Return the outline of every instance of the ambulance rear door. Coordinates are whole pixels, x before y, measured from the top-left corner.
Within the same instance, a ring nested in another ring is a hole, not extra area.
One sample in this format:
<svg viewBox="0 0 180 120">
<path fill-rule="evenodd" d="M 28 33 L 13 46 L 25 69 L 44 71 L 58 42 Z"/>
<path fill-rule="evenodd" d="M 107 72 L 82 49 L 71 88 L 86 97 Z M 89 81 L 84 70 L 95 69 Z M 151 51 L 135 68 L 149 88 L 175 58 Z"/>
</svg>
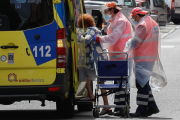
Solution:
<svg viewBox="0 0 180 120">
<path fill-rule="evenodd" d="M 56 77 L 56 38 L 57 24 L 54 18 L 53 5 L 52 0 L 0 0 L 0 56 L 1 60 L 0 61 L 0 86 L 10 86 L 33 85 L 49 85 L 53 83 Z"/>
</svg>

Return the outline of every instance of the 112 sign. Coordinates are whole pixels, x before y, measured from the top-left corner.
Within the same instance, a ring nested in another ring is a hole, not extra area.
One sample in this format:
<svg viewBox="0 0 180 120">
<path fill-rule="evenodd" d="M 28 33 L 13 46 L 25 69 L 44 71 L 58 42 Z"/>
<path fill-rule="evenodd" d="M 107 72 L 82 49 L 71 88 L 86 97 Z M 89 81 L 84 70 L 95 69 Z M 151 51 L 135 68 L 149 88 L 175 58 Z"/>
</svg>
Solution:
<svg viewBox="0 0 180 120">
<path fill-rule="evenodd" d="M 33 49 L 33 52 L 36 54 L 33 56 L 38 57 L 38 52 L 41 52 L 41 57 L 51 57 L 50 51 L 51 53 L 51 48 L 48 44 L 47 47 L 46 45 L 44 50 L 44 46 L 41 46 L 39 49 L 36 45 Z M 44 55 L 44 51 L 46 50 L 46 53 Z"/>
</svg>

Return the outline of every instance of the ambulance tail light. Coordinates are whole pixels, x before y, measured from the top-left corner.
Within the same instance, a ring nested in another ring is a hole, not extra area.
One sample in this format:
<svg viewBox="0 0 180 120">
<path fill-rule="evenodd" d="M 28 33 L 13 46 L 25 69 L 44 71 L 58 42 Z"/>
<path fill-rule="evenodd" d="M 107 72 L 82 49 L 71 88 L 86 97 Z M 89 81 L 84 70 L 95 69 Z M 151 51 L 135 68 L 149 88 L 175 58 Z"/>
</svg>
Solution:
<svg viewBox="0 0 180 120">
<path fill-rule="evenodd" d="M 171 5 L 171 9 L 174 10 L 174 0 L 172 0 Z"/>
<path fill-rule="evenodd" d="M 57 68 L 65 68 L 66 66 L 66 48 L 67 50 L 66 45 L 66 29 L 64 28 L 60 29 L 57 31 Z"/>
</svg>

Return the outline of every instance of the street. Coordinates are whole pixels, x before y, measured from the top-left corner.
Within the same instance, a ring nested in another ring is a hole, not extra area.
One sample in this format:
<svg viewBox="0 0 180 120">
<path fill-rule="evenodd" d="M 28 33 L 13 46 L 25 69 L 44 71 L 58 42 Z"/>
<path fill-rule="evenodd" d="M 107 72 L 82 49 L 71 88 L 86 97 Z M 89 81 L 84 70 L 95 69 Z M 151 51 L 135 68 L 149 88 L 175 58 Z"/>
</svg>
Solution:
<svg viewBox="0 0 180 120">
<path fill-rule="evenodd" d="M 180 62 L 179 64 L 180 57 L 179 53 L 180 49 L 180 30 L 179 25 L 174 25 L 173 23 L 169 23 L 165 26 L 160 26 L 161 32 L 161 61 L 165 71 L 167 77 L 168 83 L 166 87 L 159 92 L 153 92 L 154 97 L 160 110 L 160 113 L 151 116 L 147 118 L 143 118 L 143 119 L 148 120 L 167 119 L 167 120 L 171 119 L 178 120 L 180 116 L 180 88 L 179 90 L 180 82 L 180 73 L 179 75 L 180 67 Z M 10 105 L 0 105 L 0 119 L 2 120 L 17 119 L 17 120 L 21 119 L 25 120 L 26 119 L 32 120 L 39 119 L 46 119 L 50 120 L 58 119 L 56 115 L 56 107 L 55 102 L 47 101 L 46 100 L 46 105 L 45 107 L 41 107 L 41 102 L 37 101 L 31 101 L 29 104 L 29 101 L 25 101 L 21 102 L 15 102 L 14 104 Z M 136 91 L 137 91 L 134 84 L 134 79 L 131 79 L 131 94 L 130 105 L 131 107 L 130 112 L 135 112 L 137 106 L 136 103 Z M 79 112 L 77 111 L 77 107 L 75 106 L 76 111 L 73 120 L 92 120 L 94 119 L 91 111 L 89 112 Z M 112 116 L 104 115 L 97 119 L 102 119 L 106 120 L 113 119 L 126 119 Z M 113 104 L 113 95 L 110 95 L 109 98 L 110 104 Z M 127 118 L 126 120 L 131 120 L 133 119 L 132 118 Z M 101 100 L 100 104 L 103 104 L 102 99 L 99 100 Z M 139 119 L 137 118 L 133 118 L 135 120 Z"/>
</svg>

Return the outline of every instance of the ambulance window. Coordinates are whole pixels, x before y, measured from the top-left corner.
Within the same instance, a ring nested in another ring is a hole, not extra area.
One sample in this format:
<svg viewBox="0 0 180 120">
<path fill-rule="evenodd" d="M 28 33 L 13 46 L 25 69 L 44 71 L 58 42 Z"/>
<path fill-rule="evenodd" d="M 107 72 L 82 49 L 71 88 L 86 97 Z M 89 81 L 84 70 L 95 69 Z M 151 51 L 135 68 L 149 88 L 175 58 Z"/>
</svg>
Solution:
<svg viewBox="0 0 180 120">
<path fill-rule="evenodd" d="M 46 25 L 52 23 L 54 18 L 53 15 L 53 7 L 52 0 L 0 0 L 0 17 L 5 15 L 9 19 L 9 23 L 8 23 L 10 27 L 9 31 L 16 30 L 25 30 L 34 28 Z"/>
</svg>

